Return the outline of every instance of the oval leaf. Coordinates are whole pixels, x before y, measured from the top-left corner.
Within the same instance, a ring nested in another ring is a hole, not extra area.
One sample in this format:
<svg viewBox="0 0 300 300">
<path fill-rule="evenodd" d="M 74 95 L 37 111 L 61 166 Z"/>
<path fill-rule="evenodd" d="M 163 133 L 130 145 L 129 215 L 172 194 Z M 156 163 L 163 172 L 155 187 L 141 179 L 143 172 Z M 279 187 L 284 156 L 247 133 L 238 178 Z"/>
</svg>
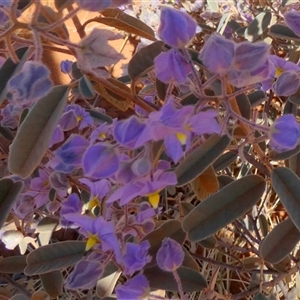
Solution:
<svg viewBox="0 0 300 300">
<path fill-rule="evenodd" d="M 280 39 L 294 40 L 295 41 L 300 42 L 300 37 L 295 34 L 293 30 L 288 27 L 284 25 L 279 24 L 275 24 L 270 27 L 269 34 L 272 37 Z"/>
<path fill-rule="evenodd" d="M 27 266 L 26 257 L 25 255 L 22 255 L 18 256 L 12 256 L 1 259 L 0 264 L 0 273 L 6 273 L 10 274 L 23 273 L 26 266 Z"/>
<path fill-rule="evenodd" d="M 267 11 L 268 12 L 262 12 L 254 19 L 253 20 L 246 29 L 244 35 L 245 37 L 248 41 L 252 42 L 259 38 L 267 28 L 269 26 L 272 16 L 271 12 Z"/>
<path fill-rule="evenodd" d="M 131 59 L 128 65 L 128 73 L 131 79 L 135 79 L 136 78 L 145 71 L 154 65 L 154 58 L 162 52 L 162 46 L 165 44 L 161 41 L 157 41 L 145 47 L 140 50 L 134 54 L 134 55 Z"/>
<path fill-rule="evenodd" d="M 229 137 L 225 135 L 221 137 L 217 135 L 213 135 L 204 143 L 194 151 L 185 159 L 179 164 L 175 170 L 177 176 L 178 182 L 177 186 L 182 186 L 188 183 L 197 177 L 201 174 L 220 156 L 230 143 Z"/>
<path fill-rule="evenodd" d="M 294 172 L 287 168 L 282 167 L 278 167 L 272 171 L 271 175 L 271 179 L 273 186 L 274 190 L 275 190 L 279 197 L 281 202 L 285 208 L 291 219 L 294 223 L 296 227 L 300 230 L 300 213 L 299 215 L 300 207 L 300 197 L 299 199 L 300 191 L 300 180 L 298 176 Z"/>
<path fill-rule="evenodd" d="M 8 216 L 15 201 L 22 190 L 24 185 L 23 182 L 19 181 L 15 182 L 12 179 L 8 178 L 4 178 L 0 180 L 0 229 L 1 229 Z"/>
<path fill-rule="evenodd" d="M 222 155 L 214 162 L 213 166 L 216 172 L 224 169 L 230 165 L 233 162 L 237 159 L 237 154 L 231 151 L 228 151 Z"/>
<path fill-rule="evenodd" d="M 19 129 L 16 137 L 11 146 L 8 161 L 8 165 L 10 172 L 18 175 L 22 178 L 26 178 L 30 176 L 34 170 L 39 164 L 43 157 L 47 149 L 56 126 L 58 123 L 67 101 L 68 91 L 68 86 L 64 85 L 53 87 L 51 92 L 36 103 L 30 111 Z"/>
<path fill-rule="evenodd" d="M 288 218 L 274 227 L 272 230 L 261 243 L 259 251 L 263 259 L 268 262 L 274 264 L 278 263 L 285 257 L 293 250 L 300 239 L 300 232 L 295 226 L 292 221 Z"/>
<path fill-rule="evenodd" d="M 255 175 L 249 175 L 230 183 L 218 192 L 212 195 L 202 202 L 189 213 L 183 220 L 183 228 L 188 234 L 190 241 L 200 241 L 210 236 L 245 213 L 255 205 L 262 195 L 265 189 L 265 182 L 262 177 Z"/>
<path fill-rule="evenodd" d="M 115 8 L 107 8 L 109 9 L 102 10 L 101 13 L 104 17 L 98 18 L 96 20 L 97 22 L 108 25 L 120 30 L 125 31 L 129 33 L 134 34 L 152 41 L 156 40 L 154 31 L 150 27 L 140 20 L 125 13 L 121 9 Z"/>
<path fill-rule="evenodd" d="M 174 278 L 173 272 L 167 272 L 162 270 L 157 266 L 153 267 L 144 269 L 144 274 L 149 282 L 150 288 L 156 289 L 160 289 L 168 291 L 178 291 L 178 285 Z M 184 292 L 189 292 L 200 291 L 208 285 L 202 275 L 198 272 L 196 270 L 185 267 L 179 267 L 177 270 L 179 276 L 181 280 L 182 286 Z"/>
<path fill-rule="evenodd" d="M 40 278 L 44 289 L 51 298 L 56 298 L 60 295 L 61 295 L 63 291 L 63 287 L 64 279 L 62 274 L 60 270 L 56 270 L 48 273 L 42 274 L 41 273 Z"/>
<path fill-rule="evenodd" d="M 63 268 L 70 267 L 83 258 L 84 254 L 85 254 L 86 242 L 82 241 L 65 241 L 43 246 L 31 252 L 27 257 L 27 263 L 28 265 L 25 269 L 25 275 L 36 275 L 43 274 L 57 270 L 61 270 Z"/>
<path fill-rule="evenodd" d="M 91 99 L 95 97 L 96 94 L 92 84 L 88 78 L 85 75 L 80 78 L 78 86 L 79 88 L 79 90 L 82 96 L 87 99 Z"/>
</svg>

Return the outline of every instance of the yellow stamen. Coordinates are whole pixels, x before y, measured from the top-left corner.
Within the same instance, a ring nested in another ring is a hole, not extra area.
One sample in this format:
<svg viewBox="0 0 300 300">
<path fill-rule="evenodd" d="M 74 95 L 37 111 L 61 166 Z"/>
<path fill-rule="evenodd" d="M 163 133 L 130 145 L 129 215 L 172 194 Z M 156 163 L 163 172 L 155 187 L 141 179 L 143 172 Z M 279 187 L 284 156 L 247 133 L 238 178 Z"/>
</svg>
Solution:
<svg viewBox="0 0 300 300">
<path fill-rule="evenodd" d="M 184 134 L 179 132 L 180 133 L 176 133 L 176 136 L 182 145 L 185 145 L 187 140 L 187 135 Z"/>
<path fill-rule="evenodd" d="M 152 207 L 156 209 L 158 206 L 160 200 L 160 196 L 159 193 L 155 193 L 148 195 L 149 201 L 152 206 Z"/>
<path fill-rule="evenodd" d="M 88 238 L 85 250 L 87 251 L 89 250 L 99 241 L 97 235 L 92 235 Z"/>
<path fill-rule="evenodd" d="M 89 201 L 88 206 L 88 210 L 92 210 L 93 208 L 99 204 L 98 197 L 96 196 L 91 200 Z"/>
<path fill-rule="evenodd" d="M 104 134 L 103 132 L 99 134 L 99 137 L 103 139 L 107 138 L 106 137 L 105 132 Z"/>
<path fill-rule="evenodd" d="M 76 120 L 77 118 L 77 122 L 81 122 L 83 120 L 82 116 L 77 116 Z"/>
<path fill-rule="evenodd" d="M 284 70 L 278 67 L 277 67 L 275 72 L 275 76 L 276 78 L 280 76 L 284 71 Z"/>
</svg>

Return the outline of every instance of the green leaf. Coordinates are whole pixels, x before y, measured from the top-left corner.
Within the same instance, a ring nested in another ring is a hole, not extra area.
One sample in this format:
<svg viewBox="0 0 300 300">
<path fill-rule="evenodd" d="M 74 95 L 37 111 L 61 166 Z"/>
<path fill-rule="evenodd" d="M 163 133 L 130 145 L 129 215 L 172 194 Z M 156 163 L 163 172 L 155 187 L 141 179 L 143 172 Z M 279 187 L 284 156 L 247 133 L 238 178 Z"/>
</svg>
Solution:
<svg viewBox="0 0 300 300">
<path fill-rule="evenodd" d="M 293 250 L 300 239 L 300 232 L 295 226 L 293 222 L 288 218 L 274 227 L 270 233 L 266 237 L 262 242 L 259 249 L 261 255 L 264 260 L 270 263 L 274 264 L 278 263 L 283 259 Z"/>
<path fill-rule="evenodd" d="M 55 129 L 67 102 L 68 91 L 68 86 L 64 85 L 53 87 L 51 92 L 36 103 L 30 111 L 17 132 L 17 135 L 11 146 L 8 161 L 8 165 L 10 172 L 18 175 L 22 178 L 26 178 L 30 176 L 34 170 L 40 163 L 47 149 Z"/>
<path fill-rule="evenodd" d="M 197 177 L 202 173 L 220 156 L 230 143 L 229 137 L 225 135 L 223 136 L 213 135 L 199 147 L 195 150 L 180 163 L 175 170 L 177 176 L 178 182 L 177 186 L 182 186 L 188 183 Z"/>
<path fill-rule="evenodd" d="M 300 207 L 300 197 L 299 199 L 300 191 L 300 180 L 298 176 L 294 172 L 287 168 L 282 167 L 278 167 L 272 171 L 271 176 L 271 181 L 273 185 L 274 190 L 275 190 L 279 197 L 281 202 L 285 208 L 291 219 L 294 223 L 296 227 L 300 230 L 300 213 L 299 215 Z"/>
<path fill-rule="evenodd" d="M 287 167 L 293 171 L 299 178 L 300 174 L 300 153 L 297 153 L 297 154 L 290 157 L 286 162 Z"/>
<path fill-rule="evenodd" d="M 237 154 L 231 151 L 228 151 L 222 155 L 214 162 L 213 166 L 215 171 L 220 171 L 224 169 L 230 165 L 233 162 L 237 159 Z"/>
<path fill-rule="evenodd" d="M 27 263 L 28 265 L 25 269 L 25 275 L 36 275 L 43 274 L 57 270 L 60 270 L 64 268 L 70 267 L 83 258 L 84 254 L 85 254 L 86 242 L 82 241 L 66 241 L 62 242 L 59 242 L 41 247 L 35 250 L 28 254 L 27 259 Z"/>
<path fill-rule="evenodd" d="M 91 99 L 95 97 L 96 94 L 92 84 L 88 78 L 85 75 L 80 78 L 78 86 L 79 88 L 79 90 L 82 96 L 87 99 Z"/>
<path fill-rule="evenodd" d="M 156 261 L 155 260 L 156 254 L 160 247 L 164 238 L 169 237 L 181 244 L 185 241 L 186 237 L 186 233 L 182 230 L 181 222 L 178 220 L 168 220 L 163 223 L 163 224 L 153 231 L 145 236 L 141 241 L 148 240 L 151 246 L 148 252 L 148 254 L 152 256 L 152 260 Z"/>
<path fill-rule="evenodd" d="M 284 160 L 285 160 L 299 153 L 300 151 L 300 145 L 297 146 L 297 147 L 291 150 L 290 150 L 283 152 L 278 152 L 274 150 L 271 150 L 269 154 L 270 159 L 275 161 Z"/>
<path fill-rule="evenodd" d="M 262 177 L 255 175 L 249 175 L 230 183 L 218 192 L 210 196 L 191 211 L 183 220 L 182 227 L 188 234 L 189 240 L 193 242 L 200 241 L 210 236 L 225 226 L 243 215 L 255 205 L 260 199 L 265 189 L 265 182 Z"/>
<path fill-rule="evenodd" d="M 26 257 L 25 255 L 21 255 L 17 256 L 13 256 L 2 258 L 0 261 L 0 273 L 14 274 L 19 273 L 23 273 L 26 266 L 27 266 Z"/>
<path fill-rule="evenodd" d="M 135 79 L 144 72 L 150 68 L 154 66 L 154 58 L 162 52 L 162 46 L 165 44 L 161 41 L 157 41 L 147 46 L 136 52 L 129 62 L 128 67 L 128 73 L 131 79 Z"/>
<path fill-rule="evenodd" d="M 270 36 L 278 39 L 293 40 L 299 42 L 300 42 L 300 37 L 295 34 L 293 30 L 288 27 L 284 25 L 278 24 L 274 24 L 276 25 L 272 25 L 269 30 L 269 34 Z"/>
<path fill-rule="evenodd" d="M 250 102 L 246 94 L 242 93 L 244 94 L 241 94 L 236 97 L 236 101 L 242 116 L 246 119 L 249 120 L 250 120 L 251 114 L 251 109 Z"/>
<path fill-rule="evenodd" d="M 152 41 L 156 41 L 155 34 L 153 29 L 140 20 L 125 13 L 121 9 L 115 8 L 108 8 L 100 12 L 104 17 L 97 18 L 96 21 L 100 23 L 104 24 L 129 33 L 134 34 Z"/>
<path fill-rule="evenodd" d="M 167 272 L 162 270 L 157 266 L 152 267 L 144 269 L 144 274 L 149 282 L 150 288 L 163 290 L 168 291 L 178 291 L 178 285 L 175 280 L 172 272 Z M 177 270 L 179 277 L 180 277 L 184 293 L 185 292 L 189 292 L 200 291 L 208 285 L 205 280 L 201 274 L 195 270 L 185 267 L 179 267 Z"/>
<path fill-rule="evenodd" d="M 56 298 L 63 293 L 63 287 L 64 279 L 61 271 L 60 270 L 56 270 L 48 273 L 42 274 L 41 273 L 40 278 L 44 289 L 51 298 Z"/>
<path fill-rule="evenodd" d="M 266 97 L 264 92 L 260 90 L 258 90 L 253 92 L 252 92 L 248 94 L 247 95 L 249 101 L 251 106 L 251 108 L 253 108 L 261 104 L 265 101 L 268 100 L 268 97 Z"/>
<path fill-rule="evenodd" d="M 219 187 L 220 189 L 233 182 L 235 180 L 231 177 L 226 175 L 220 175 L 219 177 L 218 175 Z"/>
<path fill-rule="evenodd" d="M 88 109 L 86 110 L 96 122 L 103 123 L 111 124 L 113 123 L 113 119 L 109 116 L 105 114 L 99 112 L 91 109 Z"/>
<path fill-rule="evenodd" d="M 12 77 L 17 73 L 20 71 L 27 59 L 31 51 L 31 49 L 27 47 L 22 47 L 24 48 L 19 48 L 15 53 L 19 59 L 19 63 L 16 64 L 9 58 L 6 60 L 0 69 L 0 104 L 3 102 L 6 97 L 7 93 L 7 87 L 6 89 L 7 84 L 11 77 Z"/>
<path fill-rule="evenodd" d="M 8 178 L 4 178 L 0 180 L 0 229 L 1 229 L 7 218 L 16 199 L 21 192 L 23 188 L 24 184 L 22 181 L 18 181 L 14 182 L 12 179 Z"/>
<path fill-rule="evenodd" d="M 271 12 L 267 11 L 268 12 L 262 12 L 254 19 L 253 20 L 246 29 L 244 35 L 245 37 L 248 41 L 252 42 L 256 40 L 262 35 L 269 25 L 271 21 L 272 16 Z"/>
</svg>

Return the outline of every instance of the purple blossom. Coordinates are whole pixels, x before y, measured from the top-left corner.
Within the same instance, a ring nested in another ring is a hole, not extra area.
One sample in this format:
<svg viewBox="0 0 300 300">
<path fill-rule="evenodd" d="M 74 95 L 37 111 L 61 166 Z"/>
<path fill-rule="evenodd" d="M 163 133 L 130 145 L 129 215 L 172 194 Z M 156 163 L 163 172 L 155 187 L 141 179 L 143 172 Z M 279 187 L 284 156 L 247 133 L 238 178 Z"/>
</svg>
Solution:
<svg viewBox="0 0 300 300">
<path fill-rule="evenodd" d="M 96 141 L 101 141 L 112 138 L 112 132 L 114 127 L 116 123 L 116 119 L 114 119 L 112 124 L 108 124 L 106 123 L 102 124 L 95 129 L 93 131 L 90 136 L 90 143 L 92 144 Z"/>
<path fill-rule="evenodd" d="M 68 173 L 72 172 L 76 167 L 81 167 L 82 159 L 83 154 L 87 148 L 89 143 L 86 139 L 81 136 L 76 134 L 72 134 L 66 142 L 58 149 L 57 149 L 55 153 L 56 157 L 52 161 L 50 165 L 56 170 Z"/>
<path fill-rule="evenodd" d="M 181 266 L 184 259 L 184 253 L 182 247 L 179 243 L 172 239 L 168 237 L 162 241 L 162 244 L 156 255 L 156 260 L 159 267 L 163 270 L 171 272 L 175 271 L 175 270 Z"/>
<path fill-rule="evenodd" d="M 9 19 L 8 15 L 0 8 L 0 25 L 3 26 Z M 10 7 L 12 3 L 12 1 L 10 0 L 1 0 L 1 4 L 3 7 L 10 8 Z"/>
<path fill-rule="evenodd" d="M 299 36 L 300 36 L 300 12 L 296 11 L 289 11 L 284 14 L 284 19 L 286 24 Z"/>
<path fill-rule="evenodd" d="M 73 62 L 69 60 L 66 59 L 66 60 L 61 61 L 60 66 L 60 70 L 61 68 L 62 73 L 67 74 L 69 74 L 71 72 L 72 68 L 72 66 Z"/>
<path fill-rule="evenodd" d="M 296 119 L 294 115 L 290 114 L 286 114 L 278 118 L 273 124 L 270 129 L 270 143 L 271 147 L 278 151 L 285 151 L 294 149 L 298 145 L 300 136 L 300 129 L 299 124 Z"/>
<path fill-rule="evenodd" d="M 150 247 L 150 243 L 148 241 L 144 241 L 139 244 L 133 243 L 126 243 L 126 251 L 124 256 L 123 257 L 123 262 L 125 266 L 125 274 L 129 275 L 133 275 L 136 271 L 140 271 L 145 265 L 151 261 L 151 256 L 148 255 L 148 251 Z"/>
<path fill-rule="evenodd" d="M 264 42 L 251 43 L 247 41 L 240 43 L 236 46 L 234 58 L 233 63 L 233 67 L 238 70 L 243 71 L 252 71 L 256 69 L 266 62 L 266 60 L 269 53 L 270 47 L 269 45 Z"/>
<path fill-rule="evenodd" d="M 90 209 L 99 204 L 102 199 L 110 192 L 111 188 L 110 183 L 108 180 L 104 179 L 94 182 L 91 181 L 85 178 L 81 178 L 83 179 L 78 180 L 82 183 L 88 186 L 90 190 L 89 209 Z"/>
<path fill-rule="evenodd" d="M 181 146 L 185 145 L 187 151 L 191 145 L 192 134 L 220 133 L 221 128 L 216 119 L 217 115 L 216 111 L 212 110 L 202 111 L 194 114 L 194 106 L 186 106 L 177 108 L 176 102 L 171 97 L 160 111 L 151 113 L 148 119 L 147 126 L 143 133 L 137 142 L 137 145 L 141 145 L 150 140 L 158 141 L 159 140 L 164 140 L 167 154 L 176 162 L 182 157 L 184 153 Z"/>
<path fill-rule="evenodd" d="M 270 64 L 268 77 L 262 82 L 262 90 L 265 91 L 270 90 L 275 79 L 276 78 L 282 74 L 283 72 L 288 71 L 294 70 L 295 71 L 300 71 L 300 70 L 299 66 L 294 63 L 283 58 L 279 57 L 275 55 L 269 55 L 269 60 Z"/>
<path fill-rule="evenodd" d="M 34 197 L 29 193 L 26 193 L 19 195 L 13 205 L 13 212 L 22 220 L 27 216 L 34 213 L 36 206 Z"/>
<path fill-rule="evenodd" d="M 146 297 L 150 293 L 150 289 L 149 284 L 145 276 L 141 274 L 139 274 L 129 280 L 124 284 L 121 287 L 120 285 L 116 287 L 116 291 L 117 299 L 119 300 L 138 299 L 142 299 Z"/>
<path fill-rule="evenodd" d="M 83 204 L 80 199 L 78 195 L 79 194 L 73 193 L 61 204 L 60 217 L 61 215 L 61 224 L 64 226 L 69 226 L 70 222 L 69 223 L 65 217 L 65 215 L 70 214 L 80 214 L 82 210 Z"/>
<path fill-rule="evenodd" d="M 221 74 L 223 74 L 227 72 L 231 66 L 234 57 L 235 45 L 232 41 L 227 39 L 224 37 L 217 34 L 212 34 L 209 38 L 205 43 L 200 53 L 199 58 L 207 68 L 211 72 Z"/>
<path fill-rule="evenodd" d="M 20 72 L 16 75 L 10 79 L 7 85 L 9 94 L 9 99 L 15 102 L 26 103 L 31 103 L 46 95 L 50 91 L 52 87 L 52 82 L 49 78 L 50 72 L 44 64 L 38 62 L 28 61 L 24 63 L 24 64 Z"/>
<path fill-rule="evenodd" d="M 298 89 L 300 85 L 300 78 L 299 74 L 295 71 L 294 70 L 290 70 L 283 73 L 279 76 L 275 82 L 272 87 L 275 93 L 279 96 L 289 96 L 295 93 Z"/>
<path fill-rule="evenodd" d="M 197 24 L 187 13 L 170 8 L 165 6 L 161 8 L 160 22 L 161 21 L 160 25 L 158 29 L 158 35 L 164 42 L 172 47 L 177 48 L 182 48 L 186 46 L 191 40 L 194 36 L 196 31 Z"/>
<path fill-rule="evenodd" d="M 113 193 L 109 198 L 106 203 L 108 204 L 112 203 L 120 198 L 120 205 L 122 206 L 128 203 L 135 198 L 141 196 L 148 196 L 151 204 L 156 208 L 158 205 L 159 200 L 158 193 L 168 185 L 173 185 L 177 183 L 177 178 L 174 172 L 165 172 L 165 166 L 163 167 L 158 166 L 158 167 L 154 172 L 152 178 L 149 175 L 138 179 L 136 181 L 126 185 L 120 188 Z"/>
<path fill-rule="evenodd" d="M 68 214 L 64 214 L 64 218 L 69 221 L 73 222 L 81 227 L 79 232 L 88 238 L 87 245 L 87 251 L 96 244 L 101 242 L 102 248 L 104 252 L 111 250 L 113 250 L 115 255 L 118 262 L 121 263 L 122 259 L 122 255 L 120 245 L 115 233 L 115 229 L 113 223 L 104 220 L 103 217 L 99 216 L 95 218 L 92 218 L 84 215 L 80 215 L 76 213 L 70 213 Z"/>
<path fill-rule="evenodd" d="M 106 178 L 113 175 L 118 170 L 119 166 L 119 159 L 117 154 L 116 149 L 107 143 L 98 143 L 93 145 L 88 148 L 84 154 L 82 161 L 84 170 L 87 176 L 97 179 Z"/>
<path fill-rule="evenodd" d="M 125 146 L 133 149 L 137 147 L 135 145 L 138 138 L 139 138 L 146 126 L 139 118 L 133 115 L 129 118 L 125 120 L 118 121 L 115 126 L 114 131 L 114 136 L 117 141 L 120 145 Z"/>
<path fill-rule="evenodd" d="M 53 188 L 57 190 L 67 190 L 69 187 L 69 183 L 68 176 L 64 173 L 59 171 L 56 171 L 52 172 L 49 178 L 50 183 Z"/>
<path fill-rule="evenodd" d="M 1 110 L 1 117 L 2 115 L 1 125 L 4 126 L 8 127 L 13 129 L 17 127 L 19 122 L 19 117 L 21 114 L 23 109 L 22 106 L 14 104 L 8 104 L 2 109 Z"/>
<path fill-rule="evenodd" d="M 93 119 L 89 113 L 85 111 L 82 107 L 76 104 L 72 104 L 74 105 L 68 105 L 66 108 L 65 112 L 62 116 L 60 121 L 60 125 L 64 131 L 67 131 L 72 129 L 78 125 L 79 125 L 79 130 L 81 130 L 89 126 L 92 126 L 94 122 Z"/>
<path fill-rule="evenodd" d="M 175 49 L 168 50 L 170 51 L 160 53 L 154 60 L 155 66 L 155 72 L 158 79 L 166 83 L 170 82 L 185 83 L 187 79 L 188 74 L 190 73 L 192 69 L 190 65 L 186 60 L 183 55 L 179 50 Z"/>
<path fill-rule="evenodd" d="M 59 125 L 57 126 L 56 127 L 50 142 L 49 147 L 50 148 L 54 145 L 63 141 L 64 139 L 64 134 L 60 126 Z"/>
<path fill-rule="evenodd" d="M 67 281 L 65 287 L 68 289 L 74 290 L 83 289 L 89 289 L 93 288 L 97 281 L 101 276 L 103 272 L 103 265 L 100 263 L 96 261 L 91 261 L 83 260 L 85 261 L 80 261 L 76 264 L 74 269 L 70 275 L 68 276 Z"/>
</svg>

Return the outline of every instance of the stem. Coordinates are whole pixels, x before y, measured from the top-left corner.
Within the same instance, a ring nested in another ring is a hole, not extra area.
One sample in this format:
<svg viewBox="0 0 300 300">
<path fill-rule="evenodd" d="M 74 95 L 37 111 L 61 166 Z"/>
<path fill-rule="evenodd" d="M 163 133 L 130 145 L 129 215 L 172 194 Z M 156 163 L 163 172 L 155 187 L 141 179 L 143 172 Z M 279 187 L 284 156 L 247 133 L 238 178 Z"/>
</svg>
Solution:
<svg viewBox="0 0 300 300">
<path fill-rule="evenodd" d="M 175 279 L 177 283 L 180 296 L 180 297 L 182 300 L 186 300 L 186 298 L 184 294 L 181 280 L 178 274 L 177 270 L 174 270 L 173 273 Z"/>
</svg>

